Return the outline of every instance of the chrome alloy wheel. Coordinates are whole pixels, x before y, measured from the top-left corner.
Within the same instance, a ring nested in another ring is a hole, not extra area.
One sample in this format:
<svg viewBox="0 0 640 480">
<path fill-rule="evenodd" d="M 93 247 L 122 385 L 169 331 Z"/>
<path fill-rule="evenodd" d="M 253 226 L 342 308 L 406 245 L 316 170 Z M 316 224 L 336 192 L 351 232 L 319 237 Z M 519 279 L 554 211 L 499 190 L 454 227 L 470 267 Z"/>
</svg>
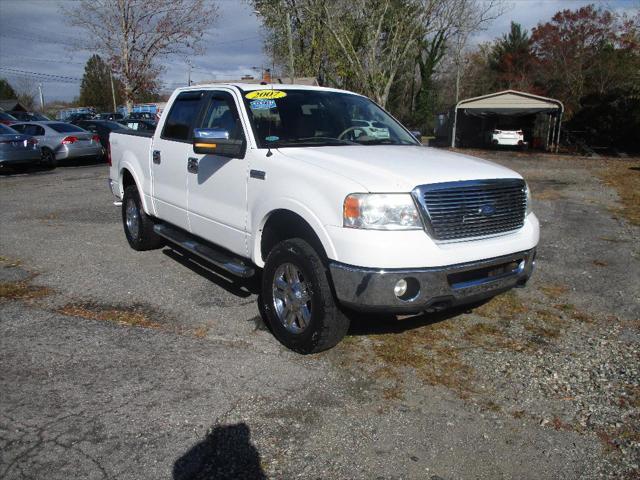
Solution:
<svg viewBox="0 0 640 480">
<path fill-rule="evenodd" d="M 274 308 L 278 319 L 287 330 L 293 333 L 300 333 L 305 330 L 311 320 L 312 308 L 312 304 L 310 290 L 302 272 L 297 266 L 291 263 L 284 263 L 277 268 L 274 275 L 272 287 Z"/>
<path fill-rule="evenodd" d="M 126 205 L 126 209 L 125 213 L 126 217 L 126 223 L 127 229 L 132 238 L 137 239 L 139 236 L 140 214 L 136 203 L 133 198 L 129 198 Z"/>
</svg>

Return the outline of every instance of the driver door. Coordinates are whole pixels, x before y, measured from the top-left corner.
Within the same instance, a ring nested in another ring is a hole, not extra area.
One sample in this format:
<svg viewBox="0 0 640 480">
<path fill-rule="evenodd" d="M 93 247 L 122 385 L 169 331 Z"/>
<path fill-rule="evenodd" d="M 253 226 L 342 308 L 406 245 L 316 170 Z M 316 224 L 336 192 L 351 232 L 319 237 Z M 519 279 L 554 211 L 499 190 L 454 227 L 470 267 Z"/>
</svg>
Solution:
<svg viewBox="0 0 640 480">
<path fill-rule="evenodd" d="M 191 167 L 188 174 L 188 213 L 191 232 L 230 250 L 238 255 L 247 256 L 246 236 L 248 164 L 244 158 L 233 158 L 212 154 L 196 154 L 191 150 L 189 157 Z M 197 128 L 223 130 L 228 132 L 230 139 L 240 140 L 245 138 L 234 98 L 230 92 L 222 91 L 211 91 L 205 98 L 204 112 Z"/>
</svg>

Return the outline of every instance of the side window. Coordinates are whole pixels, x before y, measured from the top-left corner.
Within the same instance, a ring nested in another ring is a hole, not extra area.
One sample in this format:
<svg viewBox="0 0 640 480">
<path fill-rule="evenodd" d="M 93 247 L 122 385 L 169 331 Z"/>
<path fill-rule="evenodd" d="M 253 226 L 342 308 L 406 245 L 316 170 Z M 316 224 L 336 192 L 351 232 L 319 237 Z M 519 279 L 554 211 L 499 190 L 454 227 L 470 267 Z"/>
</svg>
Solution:
<svg viewBox="0 0 640 480">
<path fill-rule="evenodd" d="M 182 141 L 187 141 L 191 140 L 192 132 L 192 128 L 198 116 L 200 109 L 202 96 L 201 92 L 184 92 L 175 99 L 168 116 L 165 122 L 162 134 L 162 138 L 169 140 Z"/>
<path fill-rule="evenodd" d="M 45 135 L 45 131 L 43 127 L 41 126 L 37 126 L 36 134 L 34 135 L 39 136 L 43 136 Z"/>
<path fill-rule="evenodd" d="M 26 125 L 25 130 L 24 128 L 23 133 L 27 135 L 36 136 L 41 135 L 40 131 L 41 129 L 42 128 L 36 125 L 28 124 L 30 125 Z"/>
<path fill-rule="evenodd" d="M 24 133 L 26 128 L 26 125 L 13 125 L 10 127 L 17 131 L 21 133 Z"/>
<path fill-rule="evenodd" d="M 230 95 L 216 94 L 211 99 L 202 121 L 201 128 L 221 129 L 229 132 L 229 139 L 240 140 L 243 138 L 242 129 L 238 113 L 235 107 L 235 103 Z"/>
</svg>

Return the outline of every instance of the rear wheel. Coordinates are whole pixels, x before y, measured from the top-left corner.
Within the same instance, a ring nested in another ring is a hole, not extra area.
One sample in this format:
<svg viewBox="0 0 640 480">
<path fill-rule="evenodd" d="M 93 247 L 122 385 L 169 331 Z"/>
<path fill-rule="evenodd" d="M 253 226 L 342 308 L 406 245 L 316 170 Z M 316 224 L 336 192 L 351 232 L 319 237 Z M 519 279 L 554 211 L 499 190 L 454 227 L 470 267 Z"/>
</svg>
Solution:
<svg viewBox="0 0 640 480">
<path fill-rule="evenodd" d="M 319 352 L 335 346 L 345 335 L 349 327 L 349 320 L 339 308 L 334 298 L 330 287 L 328 271 L 316 251 L 304 240 L 297 238 L 284 241 L 276 245 L 268 255 L 262 278 L 262 308 L 273 333 L 282 344 L 297 352 L 305 354 Z"/>
<path fill-rule="evenodd" d="M 46 167 L 51 168 L 56 168 L 57 162 L 54 152 L 50 149 L 45 147 L 41 151 L 41 164 Z"/>
<path fill-rule="evenodd" d="M 156 234 L 153 229 L 154 223 L 152 219 L 143 210 L 138 191 L 135 185 L 130 185 L 125 188 L 122 205 L 122 212 L 123 224 L 126 237 L 129 244 L 134 250 L 142 251 L 160 248 L 163 244 L 161 237 Z"/>
</svg>

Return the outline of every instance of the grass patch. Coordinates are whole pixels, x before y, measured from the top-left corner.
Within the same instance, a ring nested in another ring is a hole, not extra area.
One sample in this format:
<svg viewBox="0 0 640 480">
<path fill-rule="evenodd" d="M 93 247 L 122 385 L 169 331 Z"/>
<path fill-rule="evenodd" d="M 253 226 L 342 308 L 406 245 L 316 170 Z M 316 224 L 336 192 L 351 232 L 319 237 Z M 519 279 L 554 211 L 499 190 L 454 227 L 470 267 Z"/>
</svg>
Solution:
<svg viewBox="0 0 640 480">
<path fill-rule="evenodd" d="M 544 327 L 533 323 L 524 323 L 524 328 L 532 334 L 538 337 L 549 339 L 553 339 L 558 338 L 560 334 L 558 330 L 553 329 Z"/>
<path fill-rule="evenodd" d="M 633 225 L 640 226 L 640 170 L 637 169 L 637 162 L 615 160 L 617 161 L 608 162 L 605 168 L 598 170 L 597 174 L 603 181 L 605 185 L 613 187 L 616 191 L 620 199 L 621 207 L 616 209 L 617 212 Z"/>
<path fill-rule="evenodd" d="M 26 299 L 32 299 L 41 298 L 49 295 L 54 292 L 50 288 L 39 286 L 34 286 L 30 285 L 25 281 L 19 281 L 15 282 L 0 282 L 0 298 L 9 300 Z"/>
<path fill-rule="evenodd" d="M 198 338 L 205 338 L 208 332 L 208 328 L 204 326 L 202 326 L 197 328 L 196 328 L 193 333 L 194 336 Z"/>
<path fill-rule="evenodd" d="M 545 189 L 540 192 L 536 192 L 534 198 L 535 200 L 552 201 L 561 199 L 564 196 L 556 190 L 550 189 Z"/>
<path fill-rule="evenodd" d="M 162 325 L 152 320 L 147 312 L 136 306 L 123 308 L 93 304 L 68 304 L 56 310 L 59 313 L 69 316 L 81 317 L 87 319 L 105 321 L 116 323 L 122 325 L 149 328 L 161 328 Z"/>
<path fill-rule="evenodd" d="M 21 261 L 19 260 L 15 260 L 7 258 L 9 257 L 0 256 L 0 264 L 2 264 L 4 268 L 10 268 L 17 267 L 21 265 Z"/>
<path fill-rule="evenodd" d="M 460 350 L 451 344 L 451 328 L 448 323 L 440 322 L 400 333 L 376 335 L 371 351 L 375 357 L 375 361 L 383 364 L 374 373 L 375 378 L 394 383 L 383 390 L 383 396 L 388 400 L 402 397 L 403 373 L 408 368 L 413 370 L 412 374 L 427 384 L 444 386 L 458 393 L 461 397 L 466 398 L 473 390 L 472 386 L 474 370 L 461 359 Z"/>
<path fill-rule="evenodd" d="M 526 313 L 529 309 L 520 299 L 515 292 L 512 290 L 497 296 L 486 303 L 475 309 L 474 312 L 479 315 L 489 319 L 504 319 L 509 320 L 520 314 Z"/>
<path fill-rule="evenodd" d="M 548 285 L 544 285 L 540 286 L 540 290 L 549 298 L 554 299 L 558 299 L 564 296 L 569 290 L 567 286 L 561 285 L 550 284 Z"/>
</svg>

